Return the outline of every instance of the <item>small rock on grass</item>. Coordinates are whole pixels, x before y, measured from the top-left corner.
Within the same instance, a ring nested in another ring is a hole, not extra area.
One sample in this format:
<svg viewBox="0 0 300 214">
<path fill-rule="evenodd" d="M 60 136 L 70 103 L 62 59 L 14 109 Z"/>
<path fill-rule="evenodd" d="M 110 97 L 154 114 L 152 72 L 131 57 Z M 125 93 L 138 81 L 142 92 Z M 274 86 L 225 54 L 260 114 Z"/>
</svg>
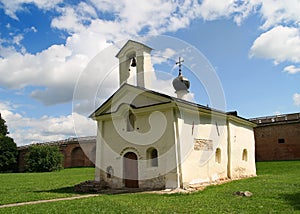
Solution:
<svg viewBox="0 0 300 214">
<path fill-rule="evenodd" d="M 249 191 L 245 191 L 244 194 L 244 196 L 249 197 L 253 195 L 253 193 Z"/>
<path fill-rule="evenodd" d="M 234 193 L 234 195 L 241 196 L 249 197 L 253 195 L 254 194 L 249 191 L 238 191 Z"/>
</svg>

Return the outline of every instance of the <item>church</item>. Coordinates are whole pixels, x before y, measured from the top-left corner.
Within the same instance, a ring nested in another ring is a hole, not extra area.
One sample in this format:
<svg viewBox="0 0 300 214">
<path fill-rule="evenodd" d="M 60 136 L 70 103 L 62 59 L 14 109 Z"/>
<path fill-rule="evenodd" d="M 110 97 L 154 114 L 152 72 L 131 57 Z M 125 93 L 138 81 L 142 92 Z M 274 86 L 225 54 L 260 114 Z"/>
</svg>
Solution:
<svg viewBox="0 0 300 214">
<path fill-rule="evenodd" d="M 189 94 L 190 81 L 182 75 L 180 58 L 179 63 L 179 75 L 172 82 L 177 97 L 170 96 L 150 89 L 153 72 L 151 60 L 151 48 L 139 42 L 129 40 L 120 50 L 116 56 L 119 60 L 119 80 L 120 88 L 89 116 L 97 122 L 96 158 L 95 163 L 95 181 L 105 181 L 110 188 L 131 188 L 166 189 L 184 188 L 190 185 L 226 179 L 237 179 L 256 175 L 255 156 L 255 145 L 253 128 L 255 124 L 243 118 L 238 116 L 236 112 L 226 112 L 218 110 L 189 101 L 185 98 Z"/>
</svg>

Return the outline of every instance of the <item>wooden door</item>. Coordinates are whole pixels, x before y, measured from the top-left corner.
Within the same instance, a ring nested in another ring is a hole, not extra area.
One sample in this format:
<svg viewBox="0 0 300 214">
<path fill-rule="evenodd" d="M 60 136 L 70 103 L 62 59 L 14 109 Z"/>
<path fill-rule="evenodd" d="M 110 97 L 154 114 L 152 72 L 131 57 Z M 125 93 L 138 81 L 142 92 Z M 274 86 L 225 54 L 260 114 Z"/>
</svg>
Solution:
<svg viewBox="0 0 300 214">
<path fill-rule="evenodd" d="M 129 152 L 124 155 L 124 171 L 125 187 L 132 188 L 138 188 L 138 165 L 137 156 L 136 154 L 132 152 Z"/>
</svg>

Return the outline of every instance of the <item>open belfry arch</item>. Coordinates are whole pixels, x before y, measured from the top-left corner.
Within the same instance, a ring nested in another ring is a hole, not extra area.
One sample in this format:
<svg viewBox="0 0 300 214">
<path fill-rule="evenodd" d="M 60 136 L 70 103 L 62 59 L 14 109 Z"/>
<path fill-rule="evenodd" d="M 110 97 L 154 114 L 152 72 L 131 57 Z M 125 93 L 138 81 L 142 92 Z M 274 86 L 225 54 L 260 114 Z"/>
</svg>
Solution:
<svg viewBox="0 0 300 214">
<path fill-rule="evenodd" d="M 125 83 L 145 88 L 151 88 L 151 84 L 152 76 L 154 73 L 152 66 L 151 59 L 151 54 L 152 48 L 149 47 L 141 43 L 129 40 L 121 49 L 116 56 L 119 60 L 119 80 L 120 86 Z"/>
<path fill-rule="evenodd" d="M 116 55 L 119 60 L 119 78 L 120 88 L 89 116 L 97 122 L 97 131 L 95 180 L 104 182 L 111 188 L 148 188 L 152 189 L 175 188 L 180 188 L 198 183 L 215 181 L 220 179 L 249 177 L 256 175 L 253 126 L 256 124 L 238 116 L 236 112 L 226 112 L 217 110 L 195 103 L 186 100 L 185 98 L 189 91 L 191 83 L 184 75 L 181 66 L 184 61 L 180 58 L 177 63 L 179 67 L 179 74 L 168 84 L 173 85 L 177 98 L 151 90 L 151 83 L 154 79 L 155 75 L 151 60 L 151 48 L 139 42 L 129 40 Z"/>
</svg>

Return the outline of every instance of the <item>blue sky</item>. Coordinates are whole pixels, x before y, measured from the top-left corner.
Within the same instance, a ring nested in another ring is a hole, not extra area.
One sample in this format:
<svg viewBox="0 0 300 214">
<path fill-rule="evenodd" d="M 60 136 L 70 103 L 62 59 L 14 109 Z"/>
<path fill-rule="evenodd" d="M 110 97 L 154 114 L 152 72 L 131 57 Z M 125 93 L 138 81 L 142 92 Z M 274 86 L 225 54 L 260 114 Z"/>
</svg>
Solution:
<svg viewBox="0 0 300 214">
<path fill-rule="evenodd" d="M 95 135 L 95 124 L 88 119 L 82 110 L 73 108 L 73 93 L 78 79 L 88 64 L 96 55 L 115 42 L 147 35 L 166 35 L 187 43 L 200 51 L 208 60 L 214 68 L 222 84 L 226 102 L 226 110 L 237 110 L 240 115 L 246 118 L 298 112 L 300 107 L 300 12 L 300 2 L 296 0 L 280 1 L 262 0 L 234 1 L 236 0 L 212 1 L 176 0 L 172 1 L 156 0 L 152 1 L 130 0 L 89 0 L 85 1 L 43 0 L 0 0 L 0 111 L 8 126 L 12 136 L 18 145 L 62 139 L 74 136 Z M 197 82 L 191 74 L 191 83 L 195 90 L 191 91 L 195 96 L 197 102 L 205 105 L 210 103 L 203 88 L 198 91 Z M 108 78 L 99 100 L 104 100 L 115 90 L 118 76 Z M 170 57 L 175 61 L 178 57 L 174 52 Z M 74 128 L 74 119 L 81 122 Z"/>
</svg>

